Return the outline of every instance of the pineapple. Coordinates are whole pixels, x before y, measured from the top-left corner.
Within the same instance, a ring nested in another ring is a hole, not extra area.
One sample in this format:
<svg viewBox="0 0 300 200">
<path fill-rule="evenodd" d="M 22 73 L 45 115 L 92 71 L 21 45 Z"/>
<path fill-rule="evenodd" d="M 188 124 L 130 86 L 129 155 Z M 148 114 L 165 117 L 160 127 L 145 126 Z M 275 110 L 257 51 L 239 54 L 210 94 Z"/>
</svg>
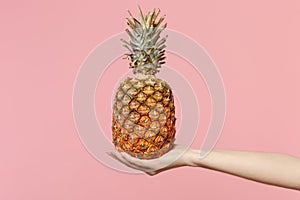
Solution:
<svg viewBox="0 0 300 200">
<path fill-rule="evenodd" d="M 122 39 L 121 40 L 130 53 L 125 55 L 129 61 L 135 77 L 128 77 L 123 80 L 117 90 L 114 100 L 113 108 L 112 127 L 113 142 L 117 150 L 126 152 L 132 156 L 142 159 L 150 159 L 157 158 L 170 150 L 173 146 L 175 138 L 175 120 L 176 122 L 175 113 L 174 100 L 171 88 L 166 81 L 160 79 L 155 76 L 162 64 L 164 64 L 165 54 L 165 44 L 167 36 L 161 38 L 160 34 L 165 29 L 167 24 L 161 25 L 164 19 L 164 16 L 157 20 L 160 10 L 155 9 L 147 14 L 143 14 L 139 7 L 139 20 L 133 17 L 129 10 L 129 16 L 127 19 L 127 23 L 131 30 L 125 29 L 130 37 L 129 41 Z"/>
</svg>

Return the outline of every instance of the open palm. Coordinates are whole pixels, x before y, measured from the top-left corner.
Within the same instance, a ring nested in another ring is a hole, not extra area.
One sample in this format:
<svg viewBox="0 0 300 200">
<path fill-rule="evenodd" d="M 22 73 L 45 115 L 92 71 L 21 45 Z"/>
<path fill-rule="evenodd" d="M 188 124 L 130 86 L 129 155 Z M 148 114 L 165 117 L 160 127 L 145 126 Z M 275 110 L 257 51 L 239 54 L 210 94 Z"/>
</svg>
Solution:
<svg viewBox="0 0 300 200">
<path fill-rule="evenodd" d="M 108 154 L 119 161 L 126 165 L 130 167 L 144 172 L 150 175 L 154 175 L 165 170 L 177 167 L 183 166 L 185 162 L 184 161 L 184 154 L 187 149 L 187 148 L 178 145 L 174 145 L 174 146 L 169 152 L 158 158 L 149 160 L 146 160 L 135 158 L 124 152 L 120 152 L 116 150 L 109 152 Z"/>
</svg>

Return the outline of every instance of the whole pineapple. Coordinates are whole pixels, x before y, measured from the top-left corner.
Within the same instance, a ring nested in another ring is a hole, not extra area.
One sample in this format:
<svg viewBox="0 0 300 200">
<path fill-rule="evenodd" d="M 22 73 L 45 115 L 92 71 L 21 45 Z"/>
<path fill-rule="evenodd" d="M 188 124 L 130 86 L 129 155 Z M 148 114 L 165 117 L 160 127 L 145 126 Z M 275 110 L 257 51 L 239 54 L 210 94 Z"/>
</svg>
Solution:
<svg viewBox="0 0 300 200">
<path fill-rule="evenodd" d="M 131 53 L 126 55 L 130 62 L 130 68 L 133 68 L 134 78 L 125 78 L 118 88 L 114 100 L 112 126 L 113 143 L 119 151 L 124 151 L 135 157 L 143 159 L 150 159 L 159 157 L 171 149 L 174 143 L 175 135 L 175 112 L 174 101 L 171 88 L 166 82 L 155 77 L 155 75 L 164 62 L 165 56 L 165 45 L 166 37 L 160 38 L 160 33 L 166 28 L 166 24 L 160 26 L 165 17 L 162 17 L 157 21 L 160 10 L 155 9 L 144 16 L 139 7 L 140 19 L 136 20 L 129 11 L 129 18 L 127 18 L 127 23 L 131 30 L 125 29 L 130 37 L 130 41 L 126 41 L 122 39 L 123 44 Z"/>
</svg>

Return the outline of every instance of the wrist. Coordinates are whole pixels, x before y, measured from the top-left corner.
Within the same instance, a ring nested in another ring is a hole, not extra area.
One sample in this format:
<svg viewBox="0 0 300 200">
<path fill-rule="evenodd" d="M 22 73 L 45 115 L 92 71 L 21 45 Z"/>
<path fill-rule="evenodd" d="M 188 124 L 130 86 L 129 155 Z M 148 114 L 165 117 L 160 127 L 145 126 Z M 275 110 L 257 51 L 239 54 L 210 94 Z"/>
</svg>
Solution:
<svg viewBox="0 0 300 200">
<path fill-rule="evenodd" d="M 219 151 L 214 151 L 214 150 L 210 152 L 204 157 L 200 158 L 200 149 L 197 149 L 189 148 L 184 155 L 184 160 L 185 166 L 198 167 L 210 168 L 215 165 L 217 160 L 220 160 L 221 157 L 223 157 L 225 156 L 221 154 L 223 153 Z"/>
<path fill-rule="evenodd" d="M 184 155 L 184 160 L 183 158 L 185 166 L 197 167 L 201 166 L 200 151 L 199 149 L 195 149 L 191 148 L 187 150 Z"/>
</svg>

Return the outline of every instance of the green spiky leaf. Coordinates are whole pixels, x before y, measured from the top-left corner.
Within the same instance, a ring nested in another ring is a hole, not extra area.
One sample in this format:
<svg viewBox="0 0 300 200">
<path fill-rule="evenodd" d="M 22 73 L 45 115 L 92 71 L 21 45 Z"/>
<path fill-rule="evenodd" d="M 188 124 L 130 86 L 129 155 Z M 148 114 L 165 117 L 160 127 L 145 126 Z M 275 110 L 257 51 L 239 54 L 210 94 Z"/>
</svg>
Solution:
<svg viewBox="0 0 300 200">
<path fill-rule="evenodd" d="M 130 29 L 126 29 L 126 31 L 129 36 L 129 42 L 123 39 L 121 40 L 124 44 L 123 46 L 129 50 L 131 54 L 126 54 L 130 62 L 130 68 L 134 68 L 133 69 L 134 74 L 139 73 L 146 75 L 154 75 L 158 72 L 161 65 L 165 63 L 165 50 L 166 46 L 165 44 L 167 36 L 161 38 L 160 35 L 162 31 L 166 28 L 167 24 L 160 26 L 166 16 L 163 16 L 158 19 L 160 13 L 160 9 L 153 9 L 153 11 L 148 13 L 145 16 L 139 6 L 139 20 L 133 17 L 130 11 L 128 10 L 129 16 L 126 21 Z"/>
</svg>

